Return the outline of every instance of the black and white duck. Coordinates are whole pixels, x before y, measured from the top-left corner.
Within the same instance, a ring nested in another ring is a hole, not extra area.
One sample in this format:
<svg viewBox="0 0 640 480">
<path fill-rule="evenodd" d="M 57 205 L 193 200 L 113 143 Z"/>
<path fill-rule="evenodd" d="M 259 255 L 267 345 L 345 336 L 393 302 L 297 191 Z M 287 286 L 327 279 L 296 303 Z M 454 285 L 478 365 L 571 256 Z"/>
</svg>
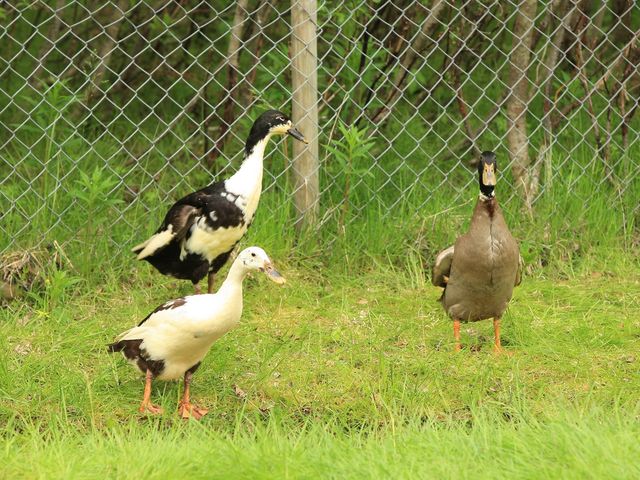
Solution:
<svg viewBox="0 0 640 480">
<path fill-rule="evenodd" d="M 457 238 L 455 244 L 439 253 L 436 258 L 432 273 L 432 285 L 444 287 L 441 302 L 445 310 L 453 321 L 456 352 L 460 350 L 460 322 L 476 321 L 489 318 L 494 318 L 494 348 L 497 353 L 501 352 L 500 327 L 501 318 L 511 298 L 514 287 L 521 283 L 521 262 L 518 244 L 509 230 L 495 196 L 497 165 L 495 153 L 486 151 L 481 154 L 478 170 L 480 195 L 472 215 L 471 222 L 468 232 Z"/>
<path fill-rule="evenodd" d="M 263 159 L 266 146 L 272 136 L 289 134 L 298 140 L 306 143 L 304 136 L 294 127 L 290 119 L 280 111 L 270 110 L 262 114 L 254 123 L 246 142 L 243 162 L 239 170 L 230 178 L 216 182 L 177 201 L 169 210 L 160 228 L 148 239 L 132 249 L 139 260 L 146 260 L 163 274 L 191 281 L 194 285 L 196 293 L 200 293 L 199 283 L 208 273 L 208 293 L 213 292 L 214 276 L 226 262 L 235 246 L 245 234 L 253 219 L 259 202 L 262 189 Z"/>
<path fill-rule="evenodd" d="M 172 300 L 159 306 L 135 327 L 122 333 L 108 348 L 110 352 L 122 352 L 126 359 L 146 375 L 143 399 L 138 411 L 156 414 L 162 413 L 162 409 L 152 404 L 150 399 L 152 379 L 169 380 L 179 379 L 184 374 L 184 392 L 179 407 L 179 414 L 184 418 L 192 417 L 198 419 L 207 413 L 206 409 L 194 406 L 190 400 L 190 385 L 192 376 L 216 340 L 239 324 L 243 309 L 242 282 L 250 271 L 263 271 L 274 283 L 283 284 L 285 280 L 275 268 L 264 250 L 258 247 L 249 247 L 241 252 L 232 264 L 226 279 L 215 294 L 192 295 Z"/>
</svg>

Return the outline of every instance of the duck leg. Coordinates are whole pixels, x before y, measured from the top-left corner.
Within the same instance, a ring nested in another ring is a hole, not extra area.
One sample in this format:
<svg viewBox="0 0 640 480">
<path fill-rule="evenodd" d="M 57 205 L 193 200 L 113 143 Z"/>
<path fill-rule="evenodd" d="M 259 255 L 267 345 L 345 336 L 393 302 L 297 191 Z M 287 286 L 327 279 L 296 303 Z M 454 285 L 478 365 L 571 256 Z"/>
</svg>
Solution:
<svg viewBox="0 0 640 480">
<path fill-rule="evenodd" d="M 208 275 L 208 292 L 209 294 L 214 293 L 213 288 L 214 290 L 214 285 L 215 273 L 213 272 L 209 272 Z"/>
<path fill-rule="evenodd" d="M 461 349 L 460 336 L 460 320 L 458 319 L 454 319 L 453 323 L 454 329 L 454 334 L 455 344 L 454 351 L 458 353 Z"/>
<path fill-rule="evenodd" d="M 163 409 L 160 407 L 152 404 L 150 400 L 151 391 L 152 373 L 148 368 L 146 372 L 146 377 L 143 398 L 142 402 L 139 408 L 139 413 L 150 413 L 155 415 L 163 413 Z"/>
<path fill-rule="evenodd" d="M 197 420 L 201 419 L 208 411 L 208 409 L 197 407 L 190 402 L 190 386 L 192 375 L 192 371 L 186 371 L 184 377 L 184 388 L 183 397 L 179 404 L 178 410 L 181 417 L 185 419 L 192 417 Z"/>
<path fill-rule="evenodd" d="M 496 317 L 493 319 L 494 331 L 494 353 L 498 354 L 502 353 L 502 350 L 500 336 L 500 321 L 501 321 L 500 317 Z"/>
</svg>

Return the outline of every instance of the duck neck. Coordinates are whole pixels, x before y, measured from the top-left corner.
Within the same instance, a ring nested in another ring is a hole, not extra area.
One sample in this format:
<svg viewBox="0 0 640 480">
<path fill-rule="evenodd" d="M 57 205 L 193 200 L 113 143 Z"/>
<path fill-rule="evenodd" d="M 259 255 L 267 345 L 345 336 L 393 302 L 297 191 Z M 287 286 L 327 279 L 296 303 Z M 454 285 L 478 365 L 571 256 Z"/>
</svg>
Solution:
<svg viewBox="0 0 640 480">
<path fill-rule="evenodd" d="M 479 199 L 485 202 L 492 200 L 495 200 L 495 193 L 492 188 L 490 191 L 483 191 L 481 190 L 479 195 Z"/>
<path fill-rule="evenodd" d="M 263 172 L 263 160 L 265 149 L 271 135 L 268 134 L 251 145 L 248 141 L 245 149 L 245 154 L 243 162 L 239 170 L 231 177 L 226 182 L 227 190 L 239 195 L 250 196 L 261 189 Z"/>
<path fill-rule="evenodd" d="M 491 185 L 484 185 L 483 180 L 482 172 L 480 172 L 479 177 L 479 182 L 480 198 L 486 200 L 495 197 L 495 184 Z"/>
<path fill-rule="evenodd" d="M 242 294 L 242 284 L 247 272 L 246 268 L 240 259 L 236 259 L 230 269 L 225 280 L 218 291 L 225 292 L 229 295 L 235 293 Z"/>
<path fill-rule="evenodd" d="M 497 207 L 497 201 L 495 196 L 492 191 L 491 197 L 481 192 L 479 198 L 476 208 L 482 210 L 486 212 L 490 219 L 493 219 L 495 215 Z M 476 215 L 473 216 L 476 218 Z"/>
</svg>

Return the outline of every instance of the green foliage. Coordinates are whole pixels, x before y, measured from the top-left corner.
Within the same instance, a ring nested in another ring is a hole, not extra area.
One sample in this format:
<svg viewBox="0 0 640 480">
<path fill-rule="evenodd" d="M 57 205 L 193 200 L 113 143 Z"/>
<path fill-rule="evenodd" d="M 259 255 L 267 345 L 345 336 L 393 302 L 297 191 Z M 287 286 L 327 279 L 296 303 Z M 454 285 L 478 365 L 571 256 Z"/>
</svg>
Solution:
<svg viewBox="0 0 640 480">
<path fill-rule="evenodd" d="M 75 213 L 68 216 L 72 218 L 78 218 L 77 223 L 85 228 L 75 232 L 75 240 L 83 239 L 85 243 L 85 249 L 89 251 L 95 250 L 97 243 L 102 234 L 106 233 L 105 222 L 110 216 L 114 207 L 124 202 L 118 195 L 118 189 L 119 179 L 96 166 L 91 175 L 79 170 L 79 178 L 69 192 L 70 197 L 77 201 Z M 93 262 L 81 261 L 79 265 L 79 271 L 86 277 L 101 267 Z"/>
<path fill-rule="evenodd" d="M 375 143 L 374 137 L 369 137 L 366 129 L 360 129 L 354 125 L 348 127 L 343 123 L 339 123 L 338 127 L 344 138 L 333 140 L 331 144 L 324 145 L 328 152 L 333 155 L 329 163 L 329 168 L 337 168 L 333 173 L 340 173 L 348 177 L 357 176 L 363 178 L 374 177 L 370 170 L 371 158 L 369 153 Z M 368 164 L 362 164 L 361 160 L 369 159 Z M 335 166 L 330 165 L 335 162 Z"/>
<path fill-rule="evenodd" d="M 53 267 L 45 276 L 44 281 L 44 288 L 41 290 L 36 290 L 27 292 L 28 297 L 34 301 L 34 310 L 40 315 L 45 317 L 49 320 L 56 320 L 50 317 L 55 309 L 63 306 L 64 302 L 69 300 L 72 294 L 71 289 L 82 280 L 65 270 L 61 270 Z"/>
<path fill-rule="evenodd" d="M 118 204 L 123 203 L 121 199 L 112 196 L 113 191 L 120 181 L 117 177 L 109 176 L 103 170 L 96 166 L 91 175 L 87 174 L 81 170 L 79 173 L 80 179 L 75 181 L 76 185 L 71 191 L 71 195 L 80 200 L 80 207 L 92 213 L 88 216 L 92 217 L 101 213 L 105 210 Z"/>
<path fill-rule="evenodd" d="M 348 127 L 342 123 L 338 123 L 338 127 L 344 138 L 335 140 L 324 146 L 330 155 L 325 165 L 336 179 L 343 179 L 342 214 L 339 221 L 339 229 L 343 230 L 346 222 L 346 218 L 352 193 L 352 183 L 354 178 L 358 178 L 358 184 L 374 177 L 371 166 L 372 162 L 370 152 L 376 141 L 368 136 L 366 129 L 359 129 L 354 125 Z"/>
</svg>

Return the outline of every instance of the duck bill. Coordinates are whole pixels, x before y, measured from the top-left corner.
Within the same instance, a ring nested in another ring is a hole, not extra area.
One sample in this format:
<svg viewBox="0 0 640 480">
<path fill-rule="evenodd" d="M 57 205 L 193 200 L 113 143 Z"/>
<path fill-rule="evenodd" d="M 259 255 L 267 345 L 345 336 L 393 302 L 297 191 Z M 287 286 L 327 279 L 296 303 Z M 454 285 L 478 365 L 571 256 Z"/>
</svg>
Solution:
<svg viewBox="0 0 640 480">
<path fill-rule="evenodd" d="M 495 186 L 496 184 L 496 177 L 493 168 L 489 168 L 485 167 L 485 168 L 482 175 L 482 181 L 485 186 Z"/>
<path fill-rule="evenodd" d="M 291 127 L 288 131 L 287 133 L 296 139 L 306 144 L 308 144 L 309 143 L 302 134 L 301 132 L 294 127 Z"/>
<path fill-rule="evenodd" d="M 278 284 L 282 284 L 286 283 L 286 281 L 284 277 L 270 264 L 266 264 L 264 268 L 264 271 L 268 278 L 272 281 Z"/>
</svg>

